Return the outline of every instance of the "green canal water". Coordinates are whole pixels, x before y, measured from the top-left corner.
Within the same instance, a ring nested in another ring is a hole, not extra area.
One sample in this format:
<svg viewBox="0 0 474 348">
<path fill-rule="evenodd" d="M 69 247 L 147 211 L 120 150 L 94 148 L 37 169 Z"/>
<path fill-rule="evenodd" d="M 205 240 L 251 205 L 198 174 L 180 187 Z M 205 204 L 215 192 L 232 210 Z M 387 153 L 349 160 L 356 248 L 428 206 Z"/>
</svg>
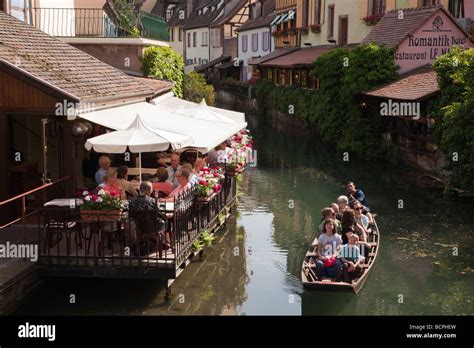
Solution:
<svg viewBox="0 0 474 348">
<path fill-rule="evenodd" d="M 22 303 L 16 314 L 39 314 L 198 315 L 259 315 L 425 315 L 474 314 L 473 277 L 474 224 L 472 215 L 473 203 L 450 200 L 435 191 L 418 187 L 405 167 L 393 165 L 383 165 L 350 158 L 349 162 L 342 161 L 342 155 L 329 146 L 322 145 L 315 136 L 276 130 L 252 118 L 250 123 L 257 151 L 257 166 L 248 169 L 239 184 L 239 203 L 226 229 L 219 232 L 212 248 L 206 249 L 203 259 L 193 261 L 173 285 L 171 300 L 165 301 L 163 285 L 157 281 L 93 279 L 71 279 L 61 278 L 48 280 Z M 300 269 L 303 257 L 320 221 L 320 210 L 344 192 L 344 182 L 352 180 L 366 192 L 369 205 L 378 215 L 378 223 L 381 234 L 381 247 L 378 259 L 363 289 L 359 294 L 318 291 L 310 292 L 303 290 L 300 281 Z M 70 294 L 75 294 L 76 303 L 70 304 Z M 402 199 L 403 208 L 398 207 Z"/>
</svg>

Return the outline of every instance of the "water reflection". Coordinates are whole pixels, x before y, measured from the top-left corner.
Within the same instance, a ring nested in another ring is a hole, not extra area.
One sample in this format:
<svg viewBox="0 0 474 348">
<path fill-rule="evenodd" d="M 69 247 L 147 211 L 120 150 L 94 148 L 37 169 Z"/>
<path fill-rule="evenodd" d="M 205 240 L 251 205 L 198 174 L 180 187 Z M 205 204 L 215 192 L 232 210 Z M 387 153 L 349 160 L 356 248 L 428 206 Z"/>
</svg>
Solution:
<svg viewBox="0 0 474 348">
<path fill-rule="evenodd" d="M 191 315 L 195 314 L 344 315 L 474 314 L 472 290 L 474 286 L 472 260 L 474 242 L 470 212 L 474 207 L 472 203 L 452 201 L 433 191 L 421 189 L 414 184 L 411 173 L 401 166 L 368 162 L 351 157 L 349 162 L 342 161 L 342 155 L 332 147 L 320 143 L 314 135 L 278 131 L 260 120 L 256 129 L 255 118 L 250 118 L 250 128 L 254 127 L 255 143 L 258 154 L 258 166 L 249 169 L 239 182 L 239 201 L 235 218 L 228 221 L 227 228 L 219 232 L 213 247 L 205 251 L 205 258 L 191 263 L 173 285 L 172 299 L 165 302 L 163 285 L 159 282 L 134 280 L 60 279 L 50 280 L 25 302 L 19 313 L 26 314 L 78 314 Z M 346 180 L 353 180 L 366 191 L 371 208 L 379 214 L 378 223 L 381 233 L 380 256 L 360 294 L 329 292 L 306 292 L 301 288 L 300 275 L 302 259 L 321 219 L 320 210 L 342 193 Z M 76 294 L 77 304 L 69 304 L 70 293 Z M 400 199 L 404 206 L 400 210 Z"/>
</svg>

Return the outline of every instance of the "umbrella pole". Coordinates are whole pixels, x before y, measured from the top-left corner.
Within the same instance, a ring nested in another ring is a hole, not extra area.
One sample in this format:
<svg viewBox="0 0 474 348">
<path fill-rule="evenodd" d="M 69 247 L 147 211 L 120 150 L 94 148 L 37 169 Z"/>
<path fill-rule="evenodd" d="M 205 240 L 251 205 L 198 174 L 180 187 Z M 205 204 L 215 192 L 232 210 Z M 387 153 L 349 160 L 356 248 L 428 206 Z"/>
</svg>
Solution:
<svg viewBox="0 0 474 348">
<path fill-rule="evenodd" d="M 139 152 L 139 181 L 141 185 L 142 182 L 142 165 L 141 156 L 141 152 Z"/>
</svg>

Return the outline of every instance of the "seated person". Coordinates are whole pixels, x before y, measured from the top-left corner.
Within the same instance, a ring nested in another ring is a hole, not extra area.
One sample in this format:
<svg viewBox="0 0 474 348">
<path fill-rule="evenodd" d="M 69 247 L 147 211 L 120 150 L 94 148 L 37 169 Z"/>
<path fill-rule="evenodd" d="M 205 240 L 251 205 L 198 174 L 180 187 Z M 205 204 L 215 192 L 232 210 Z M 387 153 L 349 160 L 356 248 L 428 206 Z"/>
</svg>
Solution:
<svg viewBox="0 0 474 348">
<path fill-rule="evenodd" d="M 321 222 L 318 228 L 318 230 L 321 234 L 323 229 L 325 220 L 328 219 L 334 219 L 334 221 L 336 225 L 336 233 L 340 234 L 342 230 L 342 226 L 340 221 L 336 219 L 336 214 L 332 208 L 324 208 L 321 210 L 322 218 Z"/>
<path fill-rule="evenodd" d="M 341 261 L 343 265 L 343 281 L 349 283 L 356 278 L 361 275 L 361 270 L 360 263 L 365 259 L 361 254 L 360 248 L 357 245 L 359 238 L 356 234 L 352 234 L 349 238 L 349 243 L 344 245 L 341 249 L 338 256 Z"/>
<path fill-rule="evenodd" d="M 318 244 L 317 251 L 318 259 L 316 263 L 316 277 L 321 281 L 324 276 L 335 277 L 335 281 L 341 281 L 342 277 L 342 262 L 337 257 L 340 248 L 342 244 L 341 237 L 336 232 L 336 225 L 333 219 L 326 219 L 324 222 L 323 232 L 318 239 Z"/>
<path fill-rule="evenodd" d="M 356 189 L 355 184 L 352 182 L 348 182 L 347 186 L 348 194 L 349 199 L 352 201 L 356 200 L 360 202 L 363 206 L 367 207 L 366 197 L 362 190 Z"/>
<path fill-rule="evenodd" d="M 206 167 L 206 163 L 205 159 L 201 158 L 197 158 L 194 164 L 194 169 L 193 171 L 197 176 L 202 169 L 202 168 Z"/>
<path fill-rule="evenodd" d="M 98 190 L 102 189 L 113 196 L 118 195 L 121 199 L 125 199 L 126 195 L 121 186 L 118 184 L 117 179 L 117 171 L 115 170 L 109 169 L 105 174 L 103 177 L 103 182 L 98 186 Z"/>
<path fill-rule="evenodd" d="M 220 164 L 225 163 L 226 159 L 226 150 L 227 144 L 228 143 L 224 142 L 220 144 L 215 148 L 215 149 L 209 152 L 206 158 L 206 162 L 207 162 L 209 167 L 214 167 Z"/>
<path fill-rule="evenodd" d="M 337 219 L 342 221 L 342 216 L 345 210 L 349 208 L 348 207 L 349 201 L 347 196 L 342 196 L 344 195 L 337 197 L 337 203 L 339 210 L 336 216 Z"/>
<path fill-rule="evenodd" d="M 136 197 L 138 194 L 137 190 L 131 182 L 127 180 L 128 172 L 128 167 L 126 166 L 120 166 L 117 170 L 117 183 L 121 188 L 122 192 L 127 193 L 132 196 Z"/>
<path fill-rule="evenodd" d="M 138 216 L 137 212 L 150 212 L 150 214 L 155 214 L 157 220 L 156 225 L 157 231 L 151 231 L 151 233 L 158 232 L 162 231 L 165 226 L 165 222 L 161 214 L 159 214 L 157 205 L 155 199 L 151 198 L 152 188 L 152 184 L 149 182 L 141 182 L 139 190 L 139 196 L 132 198 L 129 203 L 129 207 L 130 217 L 134 218 L 134 220 Z M 136 243 L 136 237 L 132 230 L 130 233 L 130 237 L 125 236 L 125 241 L 126 245 L 131 245 L 133 250 L 135 250 L 134 244 Z"/>
<path fill-rule="evenodd" d="M 363 227 L 365 233 L 367 234 L 371 232 L 371 231 L 369 227 L 369 218 L 365 215 L 363 213 L 364 208 L 362 204 L 358 201 L 354 201 L 352 205 L 352 209 L 354 210 L 355 214 L 355 219 L 358 224 Z"/>
<path fill-rule="evenodd" d="M 181 166 L 182 171 L 184 168 L 190 172 L 189 181 L 191 187 L 197 184 L 199 180 L 199 177 L 193 171 L 192 165 L 188 163 L 186 163 Z"/>
<path fill-rule="evenodd" d="M 191 188 L 189 181 L 190 172 L 186 169 L 182 169 L 177 173 L 178 187 L 177 187 L 172 191 L 168 197 L 164 199 L 160 199 L 160 201 L 172 201 L 180 195 Z"/>
<path fill-rule="evenodd" d="M 168 172 L 166 168 L 165 167 L 161 167 L 157 169 L 156 176 L 156 180 L 153 184 L 153 189 L 155 193 L 155 197 L 159 197 L 161 192 L 166 198 L 174 189 L 174 187 L 171 182 L 167 181 L 168 177 Z"/>
<path fill-rule="evenodd" d="M 99 168 L 95 174 L 95 180 L 98 185 L 103 183 L 103 178 L 106 173 L 109 169 L 111 164 L 111 159 L 107 156 L 101 156 L 99 159 Z"/>
<path fill-rule="evenodd" d="M 180 162 L 180 158 L 179 154 L 175 153 L 172 153 L 170 157 L 170 166 L 167 167 L 168 175 L 168 180 L 172 183 L 175 188 L 180 184 L 178 184 L 177 175 L 178 171 L 181 169 Z"/>
</svg>

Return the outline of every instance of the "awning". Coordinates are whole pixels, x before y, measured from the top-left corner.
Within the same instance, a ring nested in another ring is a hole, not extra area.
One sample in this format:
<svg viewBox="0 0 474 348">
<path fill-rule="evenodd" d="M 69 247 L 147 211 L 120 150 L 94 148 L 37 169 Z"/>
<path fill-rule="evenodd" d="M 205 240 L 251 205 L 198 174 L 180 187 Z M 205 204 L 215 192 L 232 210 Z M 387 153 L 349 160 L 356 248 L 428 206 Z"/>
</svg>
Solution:
<svg viewBox="0 0 474 348">
<path fill-rule="evenodd" d="M 333 47 L 323 46 L 317 47 L 303 48 L 298 50 L 273 59 L 267 60 L 260 64 L 259 65 L 263 67 L 279 67 L 283 68 L 304 67 L 311 67 L 316 59 L 324 53 L 329 51 Z"/>
<path fill-rule="evenodd" d="M 203 71 L 216 65 L 217 64 L 231 60 L 231 56 L 223 55 L 207 63 L 200 66 L 194 68 L 194 71 L 197 72 L 203 72 Z"/>
<path fill-rule="evenodd" d="M 243 65 L 243 60 L 238 60 L 238 64 L 236 64 L 236 60 L 235 62 L 234 60 L 227 63 L 225 63 L 217 67 L 219 69 L 237 68 Z"/>
<path fill-rule="evenodd" d="M 277 16 L 271 23 L 270 25 L 277 25 L 283 22 L 287 22 L 293 19 L 296 13 L 294 10 L 290 10 L 287 12 Z"/>
<path fill-rule="evenodd" d="M 115 130 L 126 130 L 135 119 L 138 113 L 141 119 L 153 130 L 153 129 L 177 133 L 191 137 L 194 140 L 187 146 L 198 148 L 202 153 L 207 153 L 221 143 L 247 126 L 246 122 L 227 123 L 217 122 L 194 118 L 169 111 L 163 108 L 158 108 L 154 105 L 144 102 L 129 104 L 82 114 L 78 114 L 79 117 Z"/>
<path fill-rule="evenodd" d="M 155 105 L 159 105 L 168 110 L 172 111 L 174 110 L 179 113 L 182 113 L 183 110 L 187 110 L 198 107 L 200 104 L 196 103 L 175 97 L 173 93 L 169 92 L 150 101 L 150 103 Z M 205 105 L 209 108 L 209 109 L 234 121 L 238 123 L 245 123 L 245 114 L 240 112 Z"/>
<path fill-rule="evenodd" d="M 270 24 L 270 26 L 276 25 L 278 21 L 278 24 L 280 19 L 283 15 L 277 15 L 274 19 Z"/>
</svg>

